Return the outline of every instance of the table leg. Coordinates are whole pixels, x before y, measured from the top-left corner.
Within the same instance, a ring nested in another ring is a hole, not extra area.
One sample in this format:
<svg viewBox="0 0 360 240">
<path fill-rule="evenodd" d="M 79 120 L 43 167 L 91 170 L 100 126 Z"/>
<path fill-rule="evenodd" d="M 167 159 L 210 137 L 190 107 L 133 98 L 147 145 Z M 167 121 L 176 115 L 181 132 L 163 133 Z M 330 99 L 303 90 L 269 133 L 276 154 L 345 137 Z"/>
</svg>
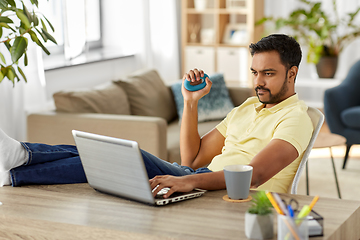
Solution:
<svg viewBox="0 0 360 240">
<path fill-rule="evenodd" d="M 333 167 L 334 175 L 337 189 L 339 198 L 341 199 L 340 189 L 339 186 L 338 182 L 337 175 L 334 162 L 332 151 L 331 147 L 329 147 L 331 158 L 332 163 Z"/>
</svg>

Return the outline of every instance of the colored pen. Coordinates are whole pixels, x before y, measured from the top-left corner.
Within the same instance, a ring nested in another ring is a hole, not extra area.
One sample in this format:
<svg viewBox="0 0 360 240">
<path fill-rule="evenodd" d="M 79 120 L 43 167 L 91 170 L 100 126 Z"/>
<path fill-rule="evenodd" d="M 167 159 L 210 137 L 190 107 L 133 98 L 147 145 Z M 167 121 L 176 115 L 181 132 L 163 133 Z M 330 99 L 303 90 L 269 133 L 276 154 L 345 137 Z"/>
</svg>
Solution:
<svg viewBox="0 0 360 240">
<path fill-rule="evenodd" d="M 296 223 L 297 224 L 301 223 L 301 218 L 305 218 L 311 211 L 314 206 L 318 200 L 319 198 L 319 196 L 315 196 L 311 203 L 309 204 L 311 205 L 304 205 L 300 212 L 299 213 L 297 218 Z"/>
<path fill-rule="evenodd" d="M 317 194 L 312 201 L 309 206 L 311 210 L 312 208 L 313 210 L 314 205 L 315 205 L 319 198 L 319 197 Z"/>
<path fill-rule="evenodd" d="M 294 216 L 294 212 L 290 204 L 289 206 L 288 204 L 287 208 L 288 208 L 289 215 L 292 219 Z"/>
<path fill-rule="evenodd" d="M 279 207 L 282 211 L 285 214 L 283 215 L 287 215 L 288 216 L 289 214 L 286 206 L 280 197 L 276 192 L 273 192 L 272 194 L 274 198 L 274 199 L 277 203 Z"/>
<path fill-rule="evenodd" d="M 300 240 L 299 234 L 298 233 L 296 227 L 292 226 L 292 225 L 290 222 L 289 223 L 287 218 L 282 218 L 287 227 L 290 231 L 292 235 L 293 235 L 296 240 Z M 286 237 L 285 235 L 285 239 L 288 239 L 290 235 L 289 236 L 289 232 Z"/>
<path fill-rule="evenodd" d="M 283 215 L 284 215 L 284 214 L 274 199 L 272 195 L 269 191 L 266 191 L 266 194 L 269 200 L 273 206 L 275 210 L 276 210 L 278 214 Z"/>
</svg>

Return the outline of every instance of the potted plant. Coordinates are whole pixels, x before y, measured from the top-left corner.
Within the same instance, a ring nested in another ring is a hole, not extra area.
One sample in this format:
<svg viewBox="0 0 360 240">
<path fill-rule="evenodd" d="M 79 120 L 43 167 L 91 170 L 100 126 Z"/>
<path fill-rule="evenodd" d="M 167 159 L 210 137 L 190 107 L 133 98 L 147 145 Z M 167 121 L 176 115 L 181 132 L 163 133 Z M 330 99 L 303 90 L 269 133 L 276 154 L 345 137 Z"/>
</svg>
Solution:
<svg viewBox="0 0 360 240">
<path fill-rule="evenodd" d="M 316 64 L 318 74 L 320 78 L 333 78 L 336 71 L 338 57 L 342 50 L 360 35 L 360 27 L 354 23 L 354 19 L 358 15 L 360 8 L 355 9 L 354 11 L 341 18 L 339 16 L 337 9 L 336 0 L 332 1 L 334 14 L 325 13 L 322 9 L 322 3 L 305 0 L 299 0 L 305 4 L 305 8 L 300 8 L 290 13 L 290 15 L 286 18 L 280 18 L 266 17 L 258 21 L 257 24 L 262 24 L 268 21 L 275 23 L 275 28 L 278 29 L 285 27 L 290 27 L 292 30 L 292 36 L 300 42 L 308 47 L 307 62 Z"/>
<path fill-rule="evenodd" d="M 273 238 L 273 227 L 274 229 L 273 218 L 274 218 L 272 210 L 272 205 L 269 200 L 264 191 L 260 191 L 254 195 L 252 200 L 252 204 L 245 214 L 245 234 L 247 238 L 254 239 L 269 239 Z"/>
<path fill-rule="evenodd" d="M 56 44 L 54 37 L 49 34 L 48 27 L 54 32 L 54 29 L 52 25 L 45 16 L 38 12 L 38 0 L 29 0 L 32 10 L 28 10 L 23 1 L 7 0 L 0 0 L 0 44 L 1 48 L 0 55 L 0 84 L 5 77 L 15 84 L 15 80 L 20 81 L 20 74 L 26 83 L 27 80 L 25 75 L 19 64 L 19 60 L 23 59 L 24 66 L 28 66 L 27 49 L 29 40 L 35 42 L 38 46 L 42 48 L 45 53 L 49 55 L 50 53 L 46 48 L 43 43 L 49 40 Z"/>
</svg>

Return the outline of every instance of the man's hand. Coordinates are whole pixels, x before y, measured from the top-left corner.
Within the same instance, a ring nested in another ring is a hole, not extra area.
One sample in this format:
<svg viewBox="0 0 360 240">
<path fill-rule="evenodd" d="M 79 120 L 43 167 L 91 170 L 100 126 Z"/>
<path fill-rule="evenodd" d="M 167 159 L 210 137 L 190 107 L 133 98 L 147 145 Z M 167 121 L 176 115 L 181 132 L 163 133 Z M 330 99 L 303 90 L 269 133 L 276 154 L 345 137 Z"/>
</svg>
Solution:
<svg viewBox="0 0 360 240">
<path fill-rule="evenodd" d="M 184 81 L 189 81 L 195 85 L 201 83 L 201 81 L 200 77 L 204 77 L 204 73 L 203 70 L 193 69 L 195 70 L 190 70 L 189 72 L 184 74 L 183 79 L 182 90 L 182 94 L 184 98 L 185 101 L 187 101 L 191 102 L 196 101 L 196 102 L 200 99 L 205 95 L 209 93 L 212 85 L 212 83 L 209 78 L 205 78 L 206 84 L 206 85 L 203 89 L 193 92 L 191 92 L 185 89 L 184 85 Z"/>
<path fill-rule="evenodd" d="M 164 175 L 160 176 L 157 176 L 149 180 L 152 189 L 156 188 L 153 192 L 154 197 L 161 189 L 167 187 L 171 189 L 162 197 L 167 198 L 173 193 L 176 192 L 187 192 L 191 191 L 195 188 L 191 182 L 192 181 L 188 181 L 188 176 L 183 176 L 179 177 L 168 175 Z"/>
</svg>

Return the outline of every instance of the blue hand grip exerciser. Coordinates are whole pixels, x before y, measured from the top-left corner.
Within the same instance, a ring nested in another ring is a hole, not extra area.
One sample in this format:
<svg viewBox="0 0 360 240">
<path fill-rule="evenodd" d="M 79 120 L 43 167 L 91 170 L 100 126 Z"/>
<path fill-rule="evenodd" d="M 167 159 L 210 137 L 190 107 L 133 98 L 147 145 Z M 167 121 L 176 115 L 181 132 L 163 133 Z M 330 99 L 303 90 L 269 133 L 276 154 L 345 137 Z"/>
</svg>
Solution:
<svg viewBox="0 0 360 240">
<path fill-rule="evenodd" d="M 208 77 L 208 78 L 210 77 L 206 74 L 204 74 L 204 77 L 200 77 L 202 81 L 200 84 L 195 85 L 191 85 L 190 81 L 186 80 L 184 81 L 184 85 L 185 89 L 187 89 L 189 91 L 197 91 L 204 88 L 206 85 L 206 83 L 205 78 Z"/>
</svg>

